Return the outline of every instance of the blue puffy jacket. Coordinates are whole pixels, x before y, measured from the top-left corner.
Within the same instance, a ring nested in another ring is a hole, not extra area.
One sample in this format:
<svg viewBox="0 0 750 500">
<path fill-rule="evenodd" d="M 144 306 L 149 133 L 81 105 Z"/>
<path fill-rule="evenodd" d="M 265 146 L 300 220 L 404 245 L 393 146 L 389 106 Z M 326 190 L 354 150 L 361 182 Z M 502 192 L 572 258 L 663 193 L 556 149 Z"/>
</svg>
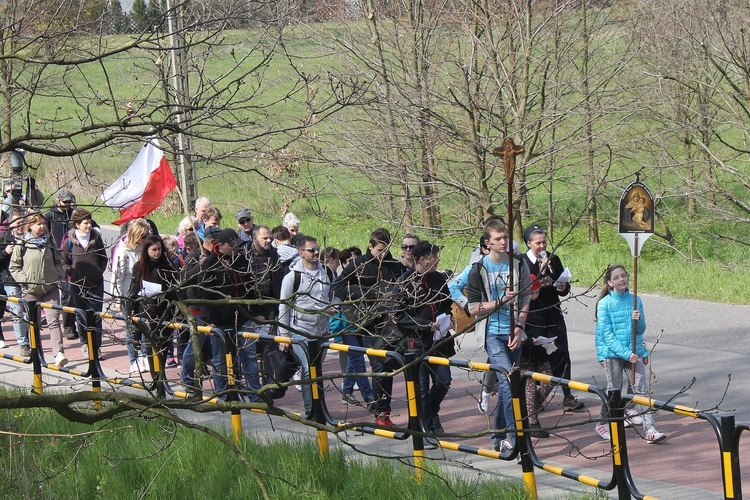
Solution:
<svg viewBox="0 0 750 500">
<path fill-rule="evenodd" d="M 624 293 L 617 293 L 613 290 L 599 301 L 597 305 L 597 320 L 595 340 L 598 360 L 601 361 L 607 358 L 620 358 L 627 361 L 632 353 L 632 326 L 633 296 L 628 290 Z M 645 315 L 640 297 L 637 297 L 637 307 L 641 314 L 636 324 L 636 355 L 646 358 L 649 353 L 643 342 L 643 335 L 646 329 Z"/>
</svg>

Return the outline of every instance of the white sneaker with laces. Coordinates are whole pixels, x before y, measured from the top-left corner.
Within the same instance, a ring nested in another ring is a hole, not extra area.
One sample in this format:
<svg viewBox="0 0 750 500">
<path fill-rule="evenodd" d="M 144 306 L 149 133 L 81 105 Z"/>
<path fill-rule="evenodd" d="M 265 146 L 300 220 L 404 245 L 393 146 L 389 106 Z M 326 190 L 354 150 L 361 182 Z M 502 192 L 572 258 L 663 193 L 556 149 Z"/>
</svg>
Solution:
<svg viewBox="0 0 750 500">
<path fill-rule="evenodd" d="M 137 361 L 138 371 L 141 373 L 145 373 L 150 371 L 150 370 L 147 358 L 143 357 L 139 357 Z"/>
<path fill-rule="evenodd" d="M 55 356 L 54 360 L 54 364 L 55 364 L 59 367 L 63 367 L 68 361 L 63 352 L 58 352 Z"/>
<path fill-rule="evenodd" d="M 499 443 L 494 444 L 494 450 L 498 452 L 502 455 L 508 454 L 512 452 L 515 446 L 508 441 L 504 439 Z"/>
<path fill-rule="evenodd" d="M 477 404 L 478 410 L 482 413 L 489 414 L 489 409 L 490 393 L 482 391 L 482 392 Z"/>
<path fill-rule="evenodd" d="M 657 443 L 665 439 L 667 437 L 664 433 L 657 431 L 654 427 L 650 427 L 646 433 L 646 443 L 651 444 Z"/>
<path fill-rule="evenodd" d="M 644 419 L 640 416 L 638 411 L 634 408 L 625 408 L 624 412 L 625 418 L 624 425 L 626 428 L 630 427 L 634 427 L 642 424 Z"/>
<path fill-rule="evenodd" d="M 7 346 L 6 342 L 4 340 L 0 339 L 0 349 L 5 349 Z"/>
<path fill-rule="evenodd" d="M 138 362 L 136 361 L 134 361 L 130 363 L 130 373 L 131 375 L 139 373 L 139 369 Z"/>
<path fill-rule="evenodd" d="M 297 381 L 301 380 L 301 370 L 299 370 L 293 375 L 292 380 Z M 303 390 L 302 389 L 301 385 L 294 385 L 294 388 L 299 391 Z"/>
<path fill-rule="evenodd" d="M 605 423 L 600 422 L 595 425 L 595 430 L 600 437 L 605 440 L 610 440 L 611 437 L 610 432 L 609 425 Z"/>
</svg>

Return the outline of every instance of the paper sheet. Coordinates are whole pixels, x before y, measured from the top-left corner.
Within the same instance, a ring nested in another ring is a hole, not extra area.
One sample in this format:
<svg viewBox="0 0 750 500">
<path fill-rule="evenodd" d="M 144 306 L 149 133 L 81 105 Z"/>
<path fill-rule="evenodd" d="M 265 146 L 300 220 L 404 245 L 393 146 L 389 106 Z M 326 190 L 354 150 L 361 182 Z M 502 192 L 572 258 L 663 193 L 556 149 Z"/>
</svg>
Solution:
<svg viewBox="0 0 750 500">
<path fill-rule="evenodd" d="M 549 337 L 539 336 L 535 338 L 534 339 L 534 344 L 537 345 L 541 345 L 553 342 L 557 339 L 557 336 L 548 338 Z"/>
<path fill-rule="evenodd" d="M 441 339 L 447 336 L 452 325 L 452 320 L 450 315 L 444 313 L 436 316 L 436 321 L 439 325 L 439 329 L 433 333 L 433 340 L 436 341 Z"/>
<path fill-rule="evenodd" d="M 141 295 L 147 297 L 152 297 L 162 292 L 162 285 L 158 283 L 150 282 L 151 281 L 142 280 L 142 284 Z"/>
<path fill-rule="evenodd" d="M 553 286 L 557 287 L 558 286 L 562 285 L 567 284 L 572 276 L 571 272 L 570 272 L 569 268 L 565 268 L 564 270 L 554 283 Z"/>
</svg>

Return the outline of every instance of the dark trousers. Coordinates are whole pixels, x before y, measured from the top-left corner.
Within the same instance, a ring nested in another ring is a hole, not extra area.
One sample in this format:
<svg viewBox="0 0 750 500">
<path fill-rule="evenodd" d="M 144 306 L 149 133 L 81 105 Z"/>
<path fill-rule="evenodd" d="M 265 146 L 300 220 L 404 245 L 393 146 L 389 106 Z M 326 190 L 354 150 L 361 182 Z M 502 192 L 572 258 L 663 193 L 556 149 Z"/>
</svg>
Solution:
<svg viewBox="0 0 750 500">
<path fill-rule="evenodd" d="M 376 403 L 374 410 L 377 413 L 390 412 L 393 386 L 393 376 L 372 376 L 372 386 Z M 387 372 L 398 368 L 398 363 L 391 359 L 373 356 L 368 356 L 370 363 L 373 372 Z M 380 340 L 378 336 L 363 336 L 363 343 L 365 348 L 376 348 L 376 343 Z"/>
</svg>

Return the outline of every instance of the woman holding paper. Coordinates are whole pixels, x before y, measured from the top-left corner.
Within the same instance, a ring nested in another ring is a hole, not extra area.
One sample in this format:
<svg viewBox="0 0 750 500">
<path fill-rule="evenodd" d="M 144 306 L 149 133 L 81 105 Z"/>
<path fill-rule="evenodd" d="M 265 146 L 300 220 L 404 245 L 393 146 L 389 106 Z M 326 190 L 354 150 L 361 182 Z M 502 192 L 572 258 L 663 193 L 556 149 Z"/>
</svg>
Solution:
<svg viewBox="0 0 750 500">
<path fill-rule="evenodd" d="M 539 300 L 539 292 L 542 286 L 533 273 L 530 277 L 532 283 L 530 293 L 530 307 L 525 326 L 525 331 L 527 336 L 522 345 L 520 364 L 522 370 L 540 373 L 547 375 L 552 375 L 549 359 L 549 353 L 555 350 L 554 337 L 546 337 L 548 332 L 544 325 L 550 322 L 545 318 L 551 314 L 552 310 L 539 307 L 535 302 Z M 548 383 L 542 383 L 537 385 L 536 381 L 529 377 L 525 381 L 525 396 L 528 413 L 529 427 L 533 436 L 544 438 L 550 437 L 549 432 L 541 428 L 539 421 L 538 414 L 543 408 L 543 404 L 554 386 Z"/>
<path fill-rule="evenodd" d="M 113 250 L 113 255 L 112 259 L 113 265 L 112 292 L 113 308 L 119 310 L 126 295 L 130 290 L 133 274 L 133 270 L 137 263 L 141 254 L 141 244 L 150 232 L 150 224 L 143 218 L 131 220 L 128 224 L 125 237 L 116 246 Z M 126 330 L 126 345 L 130 363 L 130 374 L 137 374 L 148 370 L 145 348 L 142 344 L 142 333 L 130 323 Z"/>
<path fill-rule="evenodd" d="M 140 257 L 133 270 L 133 277 L 128 295 L 129 316 L 134 314 L 143 320 L 135 325 L 139 327 L 145 327 L 147 340 L 152 349 L 152 355 L 159 356 L 159 366 L 164 367 L 165 359 L 172 336 L 172 331 L 164 327 L 162 323 L 169 323 L 172 317 L 171 301 L 176 298 L 176 291 L 178 280 L 178 275 L 167 256 L 167 250 L 161 237 L 156 235 L 149 235 L 143 240 Z M 152 373 L 155 364 L 151 363 Z"/>
<path fill-rule="evenodd" d="M 524 237 L 528 250 L 522 257 L 526 263 L 530 273 L 535 275 L 541 285 L 539 292 L 539 297 L 531 306 L 530 313 L 534 308 L 549 309 L 550 313 L 546 315 L 548 323 L 543 325 L 548 332 L 543 336 L 550 337 L 557 337 L 555 344 L 557 348 L 550 356 L 550 361 L 553 376 L 571 380 L 571 363 L 568 345 L 567 329 L 560 305 L 560 297 L 570 294 L 570 285 L 564 276 L 569 276 L 557 255 L 547 253 L 547 236 L 543 228 L 537 224 L 533 224 L 524 231 Z M 563 410 L 568 411 L 582 410 L 586 406 L 574 396 L 568 387 L 562 387 L 563 393 Z"/>
</svg>

